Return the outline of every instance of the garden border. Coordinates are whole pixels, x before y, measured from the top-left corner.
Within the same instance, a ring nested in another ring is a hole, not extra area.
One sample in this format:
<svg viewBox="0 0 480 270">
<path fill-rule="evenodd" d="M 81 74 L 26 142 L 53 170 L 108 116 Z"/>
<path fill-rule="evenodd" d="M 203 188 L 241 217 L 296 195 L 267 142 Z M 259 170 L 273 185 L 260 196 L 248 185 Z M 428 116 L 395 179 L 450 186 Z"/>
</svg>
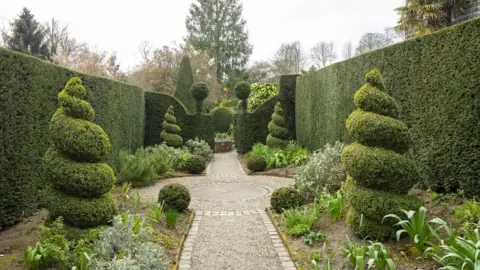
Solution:
<svg viewBox="0 0 480 270">
<path fill-rule="evenodd" d="M 265 211 L 271 223 L 275 229 L 287 251 L 290 259 L 294 266 L 292 267 L 294 268 L 284 268 L 287 269 L 297 269 L 297 266 L 296 266 L 293 254 L 293 252 L 287 238 L 286 237 L 279 227 L 275 224 L 275 219 L 274 219 L 271 211 L 269 207 L 265 208 Z M 280 254 L 278 254 L 279 256 L 280 258 Z"/>
<path fill-rule="evenodd" d="M 191 227 L 192 227 L 193 221 L 195 217 L 196 213 L 194 210 L 190 210 L 191 213 L 188 219 L 188 224 L 186 230 L 183 232 L 182 237 L 180 241 L 176 256 L 172 266 L 172 270 L 178 270 L 179 268 L 179 266 L 181 254 L 183 250 L 183 246 Z"/>
</svg>

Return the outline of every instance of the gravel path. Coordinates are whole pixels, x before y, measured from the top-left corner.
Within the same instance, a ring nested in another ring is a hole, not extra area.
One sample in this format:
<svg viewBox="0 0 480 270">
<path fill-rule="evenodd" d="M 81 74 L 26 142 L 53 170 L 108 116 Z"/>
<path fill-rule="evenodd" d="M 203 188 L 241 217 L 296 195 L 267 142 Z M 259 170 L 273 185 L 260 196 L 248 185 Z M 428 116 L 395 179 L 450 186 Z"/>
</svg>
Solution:
<svg viewBox="0 0 480 270">
<path fill-rule="evenodd" d="M 172 183 L 179 183 L 188 187 L 192 197 L 190 208 L 196 210 L 196 216 L 185 242 L 181 256 L 179 269 L 210 270 L 222 269 L 263 270 L 274 270 L 278 269 L 287 270 L 296 269 L 293 264 L 284 246 L 269 219 L 264 209 L 269 206 L 270 195 L 277 188 L 293 184 L 293 179 L 269 176 L 250 176 L 246 175 L 238 160 L 235 152 L 216 154 L 207 167 L 207 176 L 188 177 L 168 179 L 160 182 L 155 185 L 138 190 L 143 200 L 155 202 L 157 200 L 158 192 L 164 185 Z"/>
</svg>

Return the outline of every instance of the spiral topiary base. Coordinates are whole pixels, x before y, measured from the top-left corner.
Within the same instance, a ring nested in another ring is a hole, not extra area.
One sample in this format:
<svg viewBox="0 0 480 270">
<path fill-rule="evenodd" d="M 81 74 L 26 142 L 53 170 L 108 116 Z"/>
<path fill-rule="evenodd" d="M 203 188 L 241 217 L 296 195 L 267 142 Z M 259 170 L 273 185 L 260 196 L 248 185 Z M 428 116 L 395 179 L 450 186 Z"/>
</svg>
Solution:
<svg viewBox="0 0 480 270">
<path fill-rule="evenodd" d="M 379 223 L 377 220 L 373 220 L 359 213 L 354 209 L 350 208 L 346 216 L 346 220 L 351 230 L 357 235 L 363 238 L 370 237 L 380 241 L 386 239 L 394 237 L 397 229 L 393 226 L 386 224 Z"/>
</svg>

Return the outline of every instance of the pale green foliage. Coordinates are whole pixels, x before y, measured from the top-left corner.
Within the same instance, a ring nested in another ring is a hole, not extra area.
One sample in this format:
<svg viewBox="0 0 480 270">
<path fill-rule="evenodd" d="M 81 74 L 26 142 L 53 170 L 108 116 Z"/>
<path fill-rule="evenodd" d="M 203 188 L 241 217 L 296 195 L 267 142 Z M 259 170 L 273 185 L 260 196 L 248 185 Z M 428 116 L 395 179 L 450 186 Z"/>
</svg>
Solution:
<svg viewBox="0 0 480 270">
<path fill-rule="evenodd" d="M 231 139 L 232 137 L 232 135 L 227 132 L 223 133 L 217 132 L 215 135 L 215 139 Z"/>
<path fill-rule="evenodd" d="M 155 180 L 157 174 L 156 169 L 155 160 L 153 156 L 148 153 L 148 151 L 143 148 L 139 148 L 134 155 L 132 155 L 125 151 L 120 151 L 119 157 L 120 167 L 120 171 L 118 177 L 119 182 L 130 182 L 135 187 L 140 186 L 144 186 L 152 184 Z"/>
<path fill-rule="evenodd" d="M 467 200 L 463 205 L 455 208 L 455 212 L 453 216 L 457 223 L 461 224 L 461 228 L 466 232 L 470 232 L 479 227 L 480 223 L 480 204 L 475 201 Z"/>
<path fill-rule="evenodd" d="M 174 159 L 164 148 L 154 147 L 147 147 L 146 149 L 151 156 L 152 156 L 156 170 L 157 175 L 163 175 L 165 174 L 172 169 L 173 163 L 173 159 Z"/>
<path fill-rule="evenodd" d="M 166 218 L 166 222 L 168 226 L 173 227 L 175 227 L 179 215 L 178 211 L 177 211 L 173 209 L 169 209 L 165 214 Z"/>
<path fill-rule="evenodd" d="M 164 248 L 148 241 L 152 238 L 151 232 L 151 228 L 145 223 L 144 219 L 136 215 L 122 214 L 114 218 L 113 225 L 102 233 L 97 243 L 95 251 L 97 257 L 91 261 L 91 265 L 92 269 L 110 269 L 114 270 L 121 269 L 165 269 L 164 262 Z"/>
<path fill-rule="evenodd" d="M 247 158 L 251 156 L 263 156 L 267 162 L 267 168 L 280 168 L 292 165 L 295 166 L 300 166 L 306 162 L 310 154 L 306 149 L 297 144 L 292 140 L 284 149 L 280 148 L 272 148 L 268 146 L 261 143 L 258 143 L 253 146 L 251 151 L 247 154 Z"/>
<path fill-rule="evenodd" d="M 262 104 L 269 99 L 277 95 L 278 93 L 278 88 L 276 85 L 272 84 L 263 84 L 253 83 L 255 84 L 251 84 L 251 93 L 248 98 L 248 112 L 252 112 Z"/>
<path fill-rule="evenodd" d="M 391 257 L 388 249 L 384 247 L 381 243 L 369 241 L 367 246 L 363 240 L 359 245 L 358 245 L 350 241 L 347 235 L 347 237 L 342 248 L 344 255 L 349 261 L 353 269 L 360 270 L 369 269 L 373 268 L 381 270 L 396 270 L 397 266 Z"/>
<path fill-rule="evenodd" d="M 407 233 L 412 244 L 421 255 L 424 251 L 424 249 L 426 244 L 430 244 L 430 241 L 434 235 L 435 229 L 429 225 L 432 223 L 441 225 L 445 225 L 444 221 L 438 218 L 435 218 L 427 222 L 425 219 L 426 213 L 426 208 L 422 207 L 417 211 L 412 210 L 408 211 L 402 209 L 408 219 L 402 220 L 398 215 L 392 214 L 387 215 L 383 218 L 393 218 L 399 221 L 394 226 L 399 226 L 403 229 L 398 230 L 396 234 L 397 240 L 398 241 L 403 233 Z"/>
<path fill-rule="evenodd" d="M 148 218 L 152 221 L 157 222 L 155 223 L 160 223 L 162 215 L 163 215 L 164 211 L 164 204 L 163 202 L 161 203 L 155 203 L 150 210 Z"/>
<path fill-rule="evenodd" d="M 318 191 L 320 191 L 326 188 L 330 191 L 334 191 L 339 189 L 346 178 L 346 175 L 341 165 L 341 153 L 344 146 L 342 142 L 337 142 L 332 147 L 329 143 L 321 149 L 312 154 L 305 165 L 297 168 L 296 173 L 294 177 L 295 181 L 295 186 L 303 193 L 305 197 L 315 197 Z"/>
<path fill-rule="evenodd" d="M 334 193 L 333 194 L 328 192 L 326 188 L 324 188 L 322 193 L 318 196 L 316 202 L 319 204 L 320 208 L 324 209 L 326 212 L 330 214 L 332 218 L 336 220 L 340 219 L 343 215 L 344 209 L 344 193 L 342 189 L 339 190 Z"/>
<path fill-rule="evenodd" d="M 195 140 L 188 140 L 185 145 L 184 147 L 194 155 L 199 155 L 203 157 L 207 161 L 209 161 L 213 156 L 213 151 L 209 145 L 205 140 L 201 140 L 198 138 L 193 139 Z"/>
<path fill-rule="evenodd" d="M 282 222 L 287 228 L 290 234 L 297 236 L 302 236 L 303 234 L 299 234 L 300 229 L 305 234 L 309 232 L 312 226 L 317 220 L 319 216 L 320 210 L 315 202 L 312 207 L 306 206 L 300 208 L 287 210 L 282 213 Z M 302 228 L 306 228 L 305 230 Z"/>
<path fill-rule="evenodd" d="M 156 145 L 155 148 L 160 150 L 166 154 L 171 162 L 174 170 L 176 170 L 180 171 L 184 170 L 185 164 L 188 159 L 191 155 L 191 154 L 186 148 L 178 149 L 180 148 L 169 147 L 164 143 L 160 145 Z"/>
</svg>

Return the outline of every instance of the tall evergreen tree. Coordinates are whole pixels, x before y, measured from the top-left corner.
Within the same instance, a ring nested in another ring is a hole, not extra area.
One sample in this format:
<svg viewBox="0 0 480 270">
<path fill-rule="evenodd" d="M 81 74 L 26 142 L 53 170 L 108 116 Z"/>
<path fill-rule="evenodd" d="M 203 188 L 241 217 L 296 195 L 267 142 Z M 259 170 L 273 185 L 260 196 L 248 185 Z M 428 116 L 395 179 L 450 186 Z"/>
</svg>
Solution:
<svg viewBox="0 0 480 270">
<path fill-rule="evenodd" d="M 18 16 L 11 24 L 11 35 L 7 35 L 7 45 L 9 49 L 28 54 L 44 59 L 49 59 L 49 53 L 48 46 L 47 44 L 43 27 L 34 19 L 34 15 L 26 8 L 23 8 L 22 12 Z"/>
<path fill-rule="evenodd" d="M 186 20 L 187 36 L 185 39 L 193 45 L 195 49 L 207 53 L 214 61 L 217 79 L 219 83 L 222 81 L 224 74 L 233 74 L 235 71 L 242 70 L 246 64 L 252 52 L 252 47 L 248 41 L 248 32 L 246 28 L 246 21 L 242 18 L 243 6 L 238 0 L 197 0 L 197 3 L 193 3 L 190 8 Z"/>
</svg>

